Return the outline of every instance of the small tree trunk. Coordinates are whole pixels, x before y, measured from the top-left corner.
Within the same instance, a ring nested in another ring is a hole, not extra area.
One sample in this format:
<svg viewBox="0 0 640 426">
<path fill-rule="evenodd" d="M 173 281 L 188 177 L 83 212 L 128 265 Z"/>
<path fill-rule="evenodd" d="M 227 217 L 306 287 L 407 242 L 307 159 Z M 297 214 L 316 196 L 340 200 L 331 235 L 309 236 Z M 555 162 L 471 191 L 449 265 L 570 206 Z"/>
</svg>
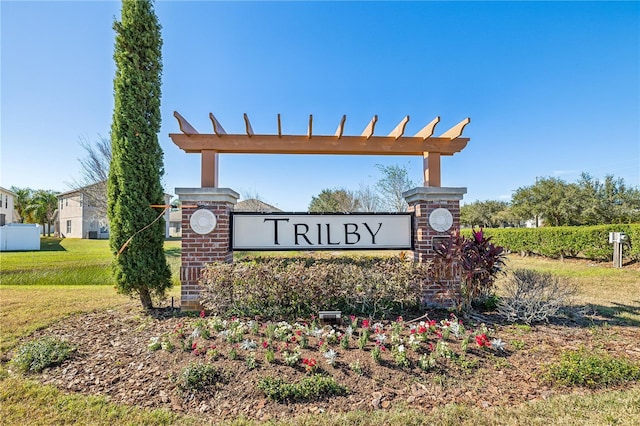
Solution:
<svg viewBox="0 0 640 426">
<path fill-rule="evenodd" d="M 146 309 L 149 310 L 153 308 L 153 305 L 150 292 L 146 286 L 145 286 L 139 289 L 139 295 L 142 306 Z"/>
</svg>

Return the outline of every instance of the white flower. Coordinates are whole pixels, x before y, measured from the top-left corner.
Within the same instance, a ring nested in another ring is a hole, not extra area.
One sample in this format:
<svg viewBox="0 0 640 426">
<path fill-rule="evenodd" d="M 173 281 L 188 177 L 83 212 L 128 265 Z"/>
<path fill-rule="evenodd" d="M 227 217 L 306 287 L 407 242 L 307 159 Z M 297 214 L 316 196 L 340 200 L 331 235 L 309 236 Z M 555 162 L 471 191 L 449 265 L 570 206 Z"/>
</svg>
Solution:
<svg viewBox="0 0 640 426">
<path fill-rule="evenodd" d="M 378 334 L 375 336 L 375 340 L 380 344 L 384 344 L 387 338 L 385 334 Z"/>
<path fill-rule="evenodd" d="M 349 325 L 345 330 L 345 335 L 350 336 L 352 336 L 353 332 L 353 329 L 351 325 Z"/>
<path fill-rule="evenodd" d="M 496 350 L 503 351 L 504 351 L 505 344 L 501 339 L 495 338 L 491 341 L 491 347 Z"/>
<path fill-rule="evenodd" d="M 332 366 L 335 364 L 337 356 L 337 354 L 333 349 L 329 349 L 328 351 L 323 353 L 323 356 L 327 359 L 327 363 Z"/>
<path fill-rule="evenodd" d="M 247 339 L 245 339 L 240 345 L 241 349 L 246 350 L 254 350 L 257 348 L 257 344 L 255 341 Z"/>
<path fill-rule="evenodd" d="M 405 349 L 404 345 L 399 345 L 397 348 L 398 352 L 402 353 L 403 351 L 404 353 Z"/>
<path fill-rule="evenodd" d="M 198 327 L 194 329 L 190 336 L 192 338 L 196 338 L 200 337 L 201 333 L 201 331 L 199 327 Z"/>
</svg>

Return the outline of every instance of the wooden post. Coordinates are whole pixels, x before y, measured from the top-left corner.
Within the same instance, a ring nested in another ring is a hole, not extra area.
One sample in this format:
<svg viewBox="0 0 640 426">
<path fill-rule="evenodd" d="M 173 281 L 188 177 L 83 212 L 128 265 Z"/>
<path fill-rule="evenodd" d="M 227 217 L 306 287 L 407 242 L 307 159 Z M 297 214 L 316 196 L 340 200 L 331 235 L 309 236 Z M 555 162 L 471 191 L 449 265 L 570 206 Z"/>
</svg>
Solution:
<svg viewBox="0 0 640 426">
<path fill-rule="evenodd" d="M 201 150 L 201 187 L 206 188 L 218 188 L 218 152 L 211 150 Z"/>
<path fill-rule="evenodd" d="M 432 152 L 423 152 L 423 157 L 424 187 L 441 187 L 441 157 L 440 153 Z"/>
</svg>

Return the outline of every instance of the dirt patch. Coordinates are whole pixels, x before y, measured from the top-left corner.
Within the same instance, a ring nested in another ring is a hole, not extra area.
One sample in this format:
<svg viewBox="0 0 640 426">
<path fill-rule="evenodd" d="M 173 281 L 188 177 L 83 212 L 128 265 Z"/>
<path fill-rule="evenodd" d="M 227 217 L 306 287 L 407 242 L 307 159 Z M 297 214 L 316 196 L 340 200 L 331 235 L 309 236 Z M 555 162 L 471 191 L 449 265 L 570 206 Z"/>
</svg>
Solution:
<svg viewBox="0 0 640 426">
<path fill-rule="evenodd" d="M 640 360 L 640 349 L 637 327 L 613 325 L 593 327 L 571 322 L 534 326 L 530 328 L 499 324 L 490 316 L 465 321 L 466 329 L 479 330 L 481 320 L 487 320 L 489 339 L 500 338 L 505 345 L 503 350 L 480 347 L 472 336 L 465 354 L 461 340 L 451 336 L 445 340 L 453 356 L 438 356 L 434 367 L 426 372 L 418 366 L 419 355 L 430 353 L 441 339 L 434 332 L 413 351 L 408 344 L 411 333 L 409 324 L 404 324 L 402 337 L 409 362 L 408 366 L 398 366 L 391 350 L 393 345 L 387 341 L 379 363 L 373 361 L 371 353 L 375 345 L 375 330 L 364 349 L 358 349 L 357 340 L 361 328 L 356 328 L 348 349 L 342 348 L 338 342 L 328 345 L 338 353 L 334 367 L 328 365 L 318 343 L 327 336 L 308 336 L 309 347 L 301 350 L 300 358 L 317 360 L 318 372 L 329 375 L 348 388 L 348 395 L 299 403 L 279 403 L 267 399 L 256 385 L 261 378 L 272 375 L 294 383 L 309 374 L 301 361 L 290 367 L 284 363 L 282 349 L 299 346 L 301 335 L 288 342 L 273 340 L 270 347 L 276 349 L 275 363 L 265 362 L 266 328 L 260 327 L 257 334 L 247 331 L 242 338 L 255 341 L 258 347 L 253 350 L 244 349 L 237 343 L 228 343 L 225 337 L 213 331 L 210 339 L 196 338 L 196 348 L 209 348 L 209 355 L 197 354 L 189 347 L 182 349 L 175 330 L 183 330 L 186 343 L 200 318 L 181 317 L 171 310 L 159 311 L 150 316 L 134 307 L 124 309 L 98 312 L 71 318 L 43 331 L 38 335 L 54 335 L 69 341 L 78 348 L 72 359 L 37 376 L 42 382 L 70 392 L 107 396 L 114 402 L 209 416 L 219 419 L 237 418 L 241 414 L 248 418 L 264 420 L 308 413 L 387 409 L 404 405 L 427 411 L 451 402 L 487 407 L 510 405 L 547 398 L 560 393 L 591 392 L 583 389 L 574 390 L 549 386 L 542 377 L 546 364 L 557 359 L 563 350 L 582 348 L 604 350 L 614 355 Z M 225 380 L 213 389 L 195 392 L 179 392 L 174 379 L 192 362 L 211 362 L 223 375 Z M 149 349 L 150 339 L 169 335 L 176 347 L 172 352 Z M 447 312 L 432 312 L 429 319 L 438 321 L 449 319 Z M 389 338 L 391 322 L 385 322 L 383 332 Z M 256 367 L 250 368 L 246 359 L 252 356 L 256 359 Z M 337 332 L 345 332 L 346 325 L 335 326 Z M 218 357 L 211 358 L 214 345 Z M 238 359 L 230 359 L 234 350 Z"/>
</svg>

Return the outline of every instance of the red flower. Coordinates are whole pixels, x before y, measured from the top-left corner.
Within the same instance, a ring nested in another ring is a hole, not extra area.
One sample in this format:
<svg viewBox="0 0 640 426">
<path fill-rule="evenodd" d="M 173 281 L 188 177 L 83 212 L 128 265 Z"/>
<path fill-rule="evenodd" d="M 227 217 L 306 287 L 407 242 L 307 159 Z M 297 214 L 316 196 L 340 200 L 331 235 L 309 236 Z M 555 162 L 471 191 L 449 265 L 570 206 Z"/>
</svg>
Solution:
<svg viewBox="0 0 640 426">
<path fill-rule="evenodd" d="M 369 328 L 370 323 L 368 319 L 363 319 L 362 322 L 362 327 L 366 329 Z"/>
<path fill-rule="evenodd" d="M 193 342 L 192 344 L 192 348 L 190 348 L 195 350 L 197 347 L 197 342 Z"/>
<path fill-rule="evenodd" d="M 403 322 L 403 318 L 402 316 L 398 316 L 397 320 L 395 321 L 399 322 Z"/>
<path fill-rule="evenodd" d="M 263 348 L 265 349 L 269 347 L 269 343 L 267 341 L 263 341 L 262 344 Z"/>
<path fill-rule="evenodd" d="M 294 334 L 292 337 L 291 335 L 290 341 L 293 343 L 295 343 L 297 340 L 296 336 Z"/>
<path fill-rule="evenodd" d="M 305 368 L 307 372 L 311 372 L 316 366 L 317 362 L 315 359 L 309 358 L 310 359 L 305 358 L 301 360 L 303 361 L 302 362 L 305 366 Z"/>
<path fill-rule="evenodd" d="M 204 318 L 205 316 L 206 315 L 204 310 L 201 310 L 199 316 L 201 317 L 199 318 Z"/>
<path fill-rule="evenodd" d="M 487 336 L 483 333 L 484 334 L 477 335 L 475 338 L 477 344 L 481 347 L 489 347 L 492 345 L 491 344 Z"/>
<path fill-rule="evenodd" d="M 350 314 L 350 318 L 351 322 L 354 322 L 356 320 L 356 316 L 352 314 L 351 316 Z"/>
</svg>

